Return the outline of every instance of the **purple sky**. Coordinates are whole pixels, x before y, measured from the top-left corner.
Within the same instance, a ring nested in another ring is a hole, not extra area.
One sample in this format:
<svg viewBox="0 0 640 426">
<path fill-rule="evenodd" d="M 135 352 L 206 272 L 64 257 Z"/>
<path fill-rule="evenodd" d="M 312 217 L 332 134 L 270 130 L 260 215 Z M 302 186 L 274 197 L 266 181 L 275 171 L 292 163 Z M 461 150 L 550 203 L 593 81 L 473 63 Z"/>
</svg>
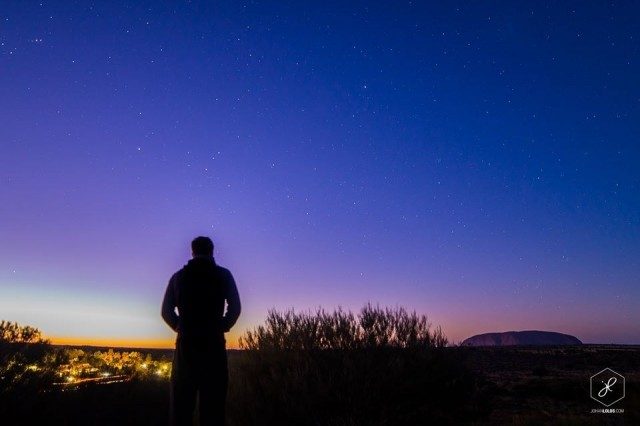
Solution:
<svg viewBox="0 0 640 426">
<path fill-rule="evenodd" d="M 456 342 L 479 332 L 538 329 L 568 332 L 587 342 L 640 343 L 640 40 L 639 4 L 503 2 L 489 4 L 374 2 L 265 2 L 260 4 L 237 2 L 41 2 L 21 1 L 3 5 L 0 16 L 0 317 L 38 326 L 49 336 L 117 340 L 171 339 L 171 333 L 158 316 L 167 278 L 188 259 L 191 238 L 209 234 L 216 244 L 216 260 L 234 272 L 243 302 L 243 314 L 229 342 L 243 330 L 262 321 L 268 308 L 361 308 L 367 301 L 424 312 Z"/>
</svg>

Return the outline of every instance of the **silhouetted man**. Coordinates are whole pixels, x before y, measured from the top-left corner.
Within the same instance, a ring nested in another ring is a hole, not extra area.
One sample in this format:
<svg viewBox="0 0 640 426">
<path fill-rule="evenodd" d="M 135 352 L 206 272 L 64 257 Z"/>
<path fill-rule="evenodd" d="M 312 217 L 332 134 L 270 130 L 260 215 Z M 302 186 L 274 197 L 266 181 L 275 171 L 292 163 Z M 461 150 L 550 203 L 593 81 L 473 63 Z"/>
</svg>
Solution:
<svg viewBox="0 0 640 426">
<path fill-rule="evenodd" d="M 201 425 L 224 425 L 225 407 L 228 379 L 227 360 L 224 333 L 229 331 L 238 319 L 241 307 L 238 293 L 234 279 L 230 271 L 217 265 L 213 257 L 213 242 L 208 237 L 196 237 L 191 244 L 193 258 L 181 269 L 172 276 L 167 287 L 162 306 L 162 316 L 165 321 L 177 334 L 171 379 L 171 425 L 192 425 L 197 394 L 199 398 L 199 416 Z M 225 314 L 225 301 L 228 308 Z"/>
</svg>

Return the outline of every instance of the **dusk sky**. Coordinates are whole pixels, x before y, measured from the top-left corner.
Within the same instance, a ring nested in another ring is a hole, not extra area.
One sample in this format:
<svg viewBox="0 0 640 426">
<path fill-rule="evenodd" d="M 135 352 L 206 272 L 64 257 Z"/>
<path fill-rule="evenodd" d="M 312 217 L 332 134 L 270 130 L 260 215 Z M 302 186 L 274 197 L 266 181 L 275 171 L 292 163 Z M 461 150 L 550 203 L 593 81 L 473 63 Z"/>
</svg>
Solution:
<svg viewBox="0 0 640 426">
<path fill-rule="evenodd" d="M 240 332 L 263 321 L 268 309 L 361 308 L 366 302 L 405 307 L 428 315 L 455 342 L 481 332 L 538 329 L 572 334 L 586 342 L 640 344 L 640 2 L 289 2 L 153 2 L 6 1 L 0 8 L 0 318 L 36 326 L 57 342 L 170 345 L 174 335 L 160 318 L 160 305 L 169 277 L 189 259 L 191 238 L 208 234 L 216 243 L 216 261 L 234 272 L 244 312 L 227 341 L 233 347 Z"/>
</svg>

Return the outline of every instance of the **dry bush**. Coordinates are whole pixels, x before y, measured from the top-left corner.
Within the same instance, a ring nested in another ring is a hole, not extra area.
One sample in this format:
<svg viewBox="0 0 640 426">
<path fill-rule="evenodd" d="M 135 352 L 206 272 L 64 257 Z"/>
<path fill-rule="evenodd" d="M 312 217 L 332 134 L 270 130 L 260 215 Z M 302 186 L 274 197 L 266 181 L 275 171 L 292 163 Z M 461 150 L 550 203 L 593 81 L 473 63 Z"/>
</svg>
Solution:
<svg viewBox="0 0 640 426">
<path fill-rule="evenodd" d="M 30 326 L 22 326 L 18 323 L 2 320 L 0 324 L 0 395 L 18 389 L 26 390 L 31 389 L 38 389 L 50 382 L 53 376 L 53 366 L 56 361 L 56 355 L 48 340 L 44 339 L 40 330 Z"/>
<path fill-rule="evenodd" d="M 282 312 L 270 310 L 264 324 L 246 332 L 240 339 L 241 348 L 251 350 L 294 350 L 387 348 L 441 348 L 446 346 L 448 341 L 440 327 L 432 328 L 425 315 L 419 315 L 415 312 L 408 313 L 404 308 L 384 308 L 367 304 L 356 316 L 339 308 L 330 313 L 321 308 L 313 312 L 303 312 L 297 313 L 292 309 Z"/>
<path fill-rule="evenodd" d="M 456 348 L 448 348 L 446 338 L 439 327 L 433 329 L 425 316 L 399 308 L 390 309 L 368 304 L 356 315 L 340 309 L 330 312 L 320 309 L 314 312 L 270 311 L 264 324 L 243 334 L 241 344 L 245 350 L 234 353 L 230 364 L 229 425 L 258 424 L 351 425 L 442 424 L 464 422 L 483 417 L 486 406 L 479 378 L 466 367 Z"/>
</svg>

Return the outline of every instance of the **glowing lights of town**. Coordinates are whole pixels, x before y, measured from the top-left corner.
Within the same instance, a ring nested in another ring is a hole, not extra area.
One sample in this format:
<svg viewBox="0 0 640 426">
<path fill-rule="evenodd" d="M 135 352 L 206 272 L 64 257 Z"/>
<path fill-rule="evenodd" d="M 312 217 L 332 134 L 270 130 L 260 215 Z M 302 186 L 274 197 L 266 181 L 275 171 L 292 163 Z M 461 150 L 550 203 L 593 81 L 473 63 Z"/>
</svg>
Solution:
<svg viewBox="0 0 640 426">
<path fill-rule="evenodd" d="M 70 386 L 75 387 L 79 385 L 92 383 L 99 384 L 115 383 L 130 380 L 135 376 L 139 377 L 153 375 L 163 379 L 169 378 L 171 373 L 171 362 L 166 360 L 154 360 L 149 354 L 145 355 L 139 352 L 116 352 L 112 350 L 104 351 L 86 352 L 79 349 L 66 349 L 66 355 L 67 363 L 54 365 L 46 365 L 30 364 L 25 367 L 26 371 L 34 372 L 50 370 L 59 378 L 54 384 L 60 386 Z"/>
</svg>

